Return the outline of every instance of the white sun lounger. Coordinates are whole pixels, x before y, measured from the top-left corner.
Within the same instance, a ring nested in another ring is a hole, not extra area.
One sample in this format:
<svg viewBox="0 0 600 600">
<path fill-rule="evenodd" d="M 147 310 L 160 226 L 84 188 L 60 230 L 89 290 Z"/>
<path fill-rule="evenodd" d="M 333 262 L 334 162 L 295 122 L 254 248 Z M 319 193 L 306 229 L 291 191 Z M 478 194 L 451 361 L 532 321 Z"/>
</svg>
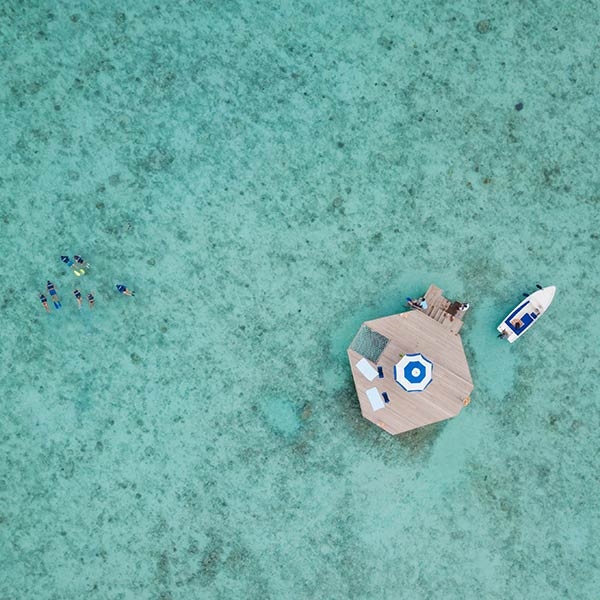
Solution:
<svg viewBox="0 0 600 600">
<path fill-rule="evenodd" d="M 378 371 L 369 363 L 367 359 L 363 358 L 354 366 L 370 381 L 379 376 L 378 375 Z"/>
<path fill-rule="evenodd" d="M 366 392 L 367 397 L 374 411 L 382 409 L 385 405 L 376 387 L 372 387 L 374 388 L 367 389 Z"/>
</svg>

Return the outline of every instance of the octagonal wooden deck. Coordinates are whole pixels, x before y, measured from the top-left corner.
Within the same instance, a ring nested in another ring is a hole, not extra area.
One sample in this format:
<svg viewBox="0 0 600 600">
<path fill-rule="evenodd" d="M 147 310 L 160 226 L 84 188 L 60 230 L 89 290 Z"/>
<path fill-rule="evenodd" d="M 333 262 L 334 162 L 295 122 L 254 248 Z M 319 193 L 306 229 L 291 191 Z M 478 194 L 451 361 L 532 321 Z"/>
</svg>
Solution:
<svg viewBox="0 0 600 600">
<path fill-rule="evenodd" d="M 432 285 L 426 295 L 428 306 L 426 310 L 416 309 L 403 313 L 365 322 L 347 351 L 363 416 L 391 434 L 396 434 L 456 416 L 468 401 L 473 384 L 461 339 L 458 333 L 462 325 L 462 312 L 457 310 L 458 303 L 453 303 L 443 297 L 440 289 Z M 406 392 L 394 378 L 394 366 L 404 354 L 421 353 L 433 363 L 432 380 L 425 390 L 418 392 Z M 359 365 L 360 359 L 365 359 L 368 363 Z"/>
</svg>

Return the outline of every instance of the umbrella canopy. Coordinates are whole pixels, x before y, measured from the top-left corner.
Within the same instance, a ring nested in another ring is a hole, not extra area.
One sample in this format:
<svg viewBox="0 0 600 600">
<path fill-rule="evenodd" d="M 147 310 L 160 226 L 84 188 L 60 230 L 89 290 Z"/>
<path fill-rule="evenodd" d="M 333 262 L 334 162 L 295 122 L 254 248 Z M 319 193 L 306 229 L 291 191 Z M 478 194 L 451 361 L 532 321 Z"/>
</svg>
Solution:
<svg viewBox="0 0 600 600">
<path fill-rule="evenodd" d="M 432 373 L 433 363 L 420 353 L 414 354 L 405 354 L 402 358 L 394 367 L 394 378 L 401 387 L 408 392 L 422 391 L 432 382 Z"/>
</svg>

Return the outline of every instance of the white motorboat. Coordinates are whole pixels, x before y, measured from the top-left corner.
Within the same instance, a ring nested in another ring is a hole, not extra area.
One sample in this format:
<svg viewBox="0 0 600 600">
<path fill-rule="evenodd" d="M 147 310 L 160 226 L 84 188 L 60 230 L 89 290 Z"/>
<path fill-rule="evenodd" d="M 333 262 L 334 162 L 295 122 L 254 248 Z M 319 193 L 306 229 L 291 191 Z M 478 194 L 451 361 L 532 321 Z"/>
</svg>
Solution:
<svg viewBox="0 0 600 600">
<path fill-rule="evenodd" d="M 547 309 L 553 300 L 556 290 L 556 286 L 548 286 L 540 289 L 526 297 L 523 301 L 519 303 L 497 327 L 501 337 L 506 339 L 511 343 L 518 339 L 524 332 L 528 330 Z"/>
</svg>

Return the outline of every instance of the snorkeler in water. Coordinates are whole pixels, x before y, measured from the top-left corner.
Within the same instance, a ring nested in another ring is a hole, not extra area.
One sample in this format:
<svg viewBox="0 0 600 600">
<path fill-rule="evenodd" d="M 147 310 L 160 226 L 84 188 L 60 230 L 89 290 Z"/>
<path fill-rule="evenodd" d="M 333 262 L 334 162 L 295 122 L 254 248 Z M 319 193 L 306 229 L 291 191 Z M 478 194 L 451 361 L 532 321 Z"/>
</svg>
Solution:
<svg viewBox="0 0 600 600">
<path fill-rule="evenodd" d="M 129 296 L 133 296 L 135 295 L 135 291 L 130 290 L 124 285 L 120 284 L 116 284 L 116 287 L 119 292 L 125 295 Z"/>
<path fill-rule="evenodd" d="M 54 307 L 57 309 L 61 308 L 61 303 L 59 300 L 54 284 L 48 280 L 47 283 L 47 290 L 49 293 L 53 302 Z"/>
<path fill-rule="evenodd" d="M 75 254 L 74 259 L 75 263 L 81 267 L 86 268 L 84 269 L 89 269 L 91 265 L 80 256 L 76 255 Z"/>
<path fill-rule="evenodd" d="M 78 308 L 81 309 L 82 305 L 82 299 L 80 291 L 77 289 L 76 288 L 73 292 L 78 304 Z"/>
<path fill-rule="evenodd" d="M 91 292 L 87 294 L 87 298 L 90 309 L 93 309 L 95 301 L 94 296 L 92 292 Z"/>
<path fill-rule="evenodd" d="M 39 294 L 39 296 L 40 300 L 46 311 L 47 312 L 49 313 L 50 311 L 48 304 L 47 299 L 43 294 Z"/>
</svg>

